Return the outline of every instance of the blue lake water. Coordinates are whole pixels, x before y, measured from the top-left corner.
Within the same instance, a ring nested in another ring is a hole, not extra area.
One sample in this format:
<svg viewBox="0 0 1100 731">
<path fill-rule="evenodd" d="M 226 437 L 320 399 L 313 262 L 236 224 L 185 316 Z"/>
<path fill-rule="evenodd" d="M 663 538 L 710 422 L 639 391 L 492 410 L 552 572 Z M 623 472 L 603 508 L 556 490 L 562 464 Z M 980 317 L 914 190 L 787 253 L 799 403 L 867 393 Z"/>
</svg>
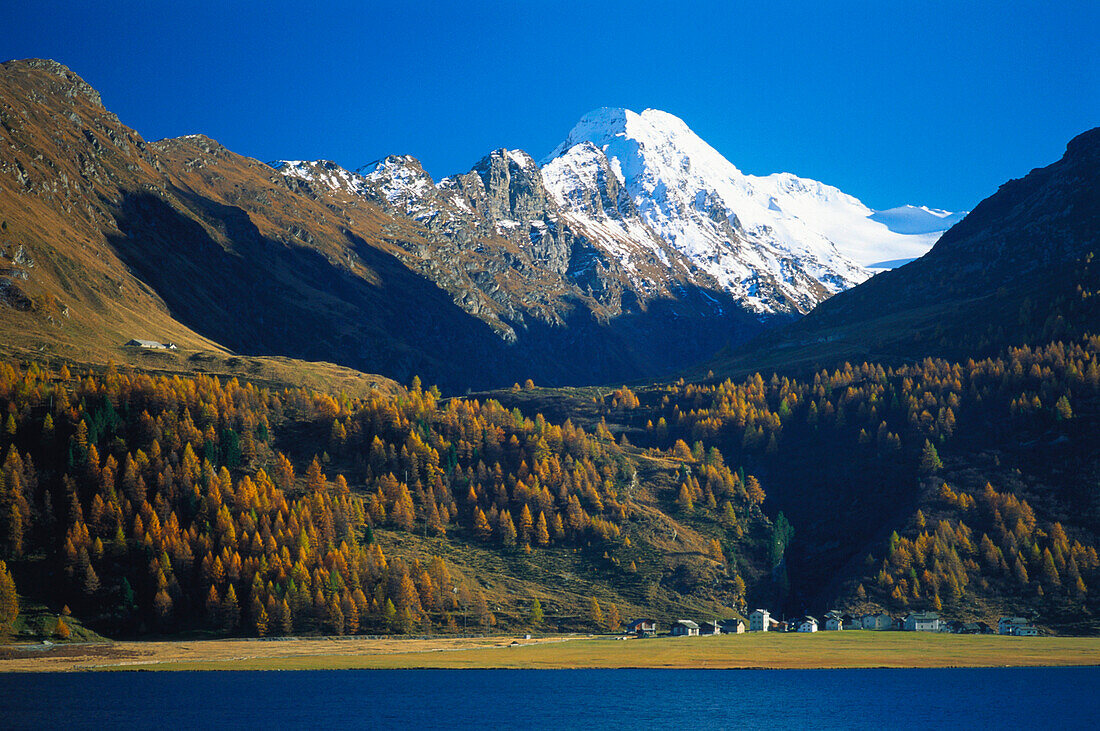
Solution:
<svg viewBox="0 0 1100 731">
<path fill-rule="evenodd" d="M 1017 728 L 1100 729 L 1100 668 L 886 670 L 454 670 L 0 674 L 0 728 L 99 728 L 117 726 L 149 728 L 253 728 L 262 727 L 425 728 L 622 729 L 839 728 Z"/>
</svg>

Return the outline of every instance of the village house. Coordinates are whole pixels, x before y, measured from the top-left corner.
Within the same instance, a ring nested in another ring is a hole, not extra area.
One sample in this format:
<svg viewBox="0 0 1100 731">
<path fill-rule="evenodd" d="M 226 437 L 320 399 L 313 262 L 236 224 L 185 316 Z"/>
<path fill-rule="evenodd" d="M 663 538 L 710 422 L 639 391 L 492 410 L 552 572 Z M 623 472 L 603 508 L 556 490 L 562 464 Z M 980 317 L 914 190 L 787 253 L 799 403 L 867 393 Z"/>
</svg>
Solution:
<svg viewBox="0 0 1100 731">
<path fill-rule="evenodd" d="M 801 633 L 808 633 L 817 632 L 819 628 L 819 624 L 817 619 L 811 616 L 807 616 L 797 623 L 797 631 Z"/>
<path fill-rule="evenodd" d="M 156 351 L 175 351 L 177 348 L 175 343 L 159 343 L 154 340 L 140 340 L 136 339 L 127 342 L 127 347 L 148 347 Z"/>
<path fill-rule="evenodd" d="M 1015 634 L 1015 627 L 1021 626 L 1025 626 L 1029 624 L 1028 620 L 1022 617 L 1016 617 L 1004 616 L 999 619 L 997 629 L 997 634 L 1004 635 L 1011 635 Z"/>
<path fill-rule="evenodd" d="M 682 619 L 676 621 L 671 628 L 671 636 L 698 636 L 700 632 L 700 628 L 698 624 L 691 620 L 686 620 Z"/>
<path fill-rule="evenodd" d="M 723 633 L 721 625 L 716 621 L 704 622 L 700 624 L 699 635 L 719 635 Z"/>
<path fill-rule="evenodd" d="M 630 623 L 627 628 L 628 632 L 635 635 L 640 638 L 657 636 L 657 621 L 650 619 L 637 619 Z"/>
<path fill-rule="evenodd" d="M 939 632 L 941 629 L 941 620 L 938 614 L 934 612 L 923 612 L 919 613 L 912 613 L 906 616 L 904 620 L 904 631 L 929 632 Z"/>
<path fill-rule="evenodd" d="M 171 342 L 163 343 L 155 341 L 136 339 L 132 339 L 124 344 L 129 347 L 137 347 L 153 349 L 177 350 L 177 345 Z"/>
<path fill-rule="evenodd" d="M 866 630 L 872 630 L 879 631 L 894 629 L 894 621 L 891 616 L 882 612 L 877 613 L 863 615 L 862 620 L 862 628 Z"/>
<path fill-rule="evenodd" d="M 825 620 L 822 629 L 829 631 L 837 631 L 845 629 L 843 614 L 836 610 L 831 610 L 825 614 Z"/>
<path fill-rule="evenodd" d="M 722 634 L 741 634 L 746 632 L 746 623 L 740 619 L 730 619 L 721 622 Z"/>
<path fill-rule="evenodd" d="M 1032 625 L 1015 625 L 1013 628 L 1013 635 L 1018 636 L 1038 636 L 1039 632 L 1038 628 Z"/>
<path fill-rule="evenodd" d="M 768 623 L 768 631 L 781 632 L 788 632 L 791 628 L 786 621 L 779 621 L 771 618 Z"/>
<path fill-rule="evenodd" d="M 755 632 L 758 631 L 769 631 L 771 620 L 769 611 L 765 609 L 755 609 L 749 616 L 749 631 Z"/>
</svg>

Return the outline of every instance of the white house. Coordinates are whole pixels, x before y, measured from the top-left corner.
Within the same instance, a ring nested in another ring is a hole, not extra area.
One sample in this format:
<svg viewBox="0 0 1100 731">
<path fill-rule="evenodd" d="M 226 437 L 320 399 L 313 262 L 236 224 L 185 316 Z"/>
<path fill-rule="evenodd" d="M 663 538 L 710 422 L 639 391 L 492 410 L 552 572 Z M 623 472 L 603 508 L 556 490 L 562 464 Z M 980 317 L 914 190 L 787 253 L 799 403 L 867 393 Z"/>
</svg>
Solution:
<svg viewBox="0 0 1100 731">
<path fill-rule="evenodd" d="M 1016 636 L 1038 636 L 1039 632 L 1038 628 L 1032 625 L 1017 625 L 1013 627 L 1013 634 Z"/>
<path fill-rule="evenodd" d="M 862 617 L 862 627 L 866 630 L 874 630 L 878 631 L 885 630 L 889 630 L 893 628 L 893 619 L 887 613 L 879 612 L 881 613 L 867 614 Z"/>
<path fill-rule="evenodd" d="M 1001 635 L 1010 635 L 1014 634 L 1015 627 L 1028 625 L 1028 620 L 1021 617 L 1014 617 L 1004 616 L 999 619 L 998 624 L 997 633 Z"/>
<path fill-rule="evenodd" d="M 680 619 L 676 621 L 671 628 L 671 634 L 674 636 L 698 636 L 700 632 L 699 625 L 693 621 Z"/>
<path fill-rule="evenodd" d="M 799 622 L 797 631 L 801 633 L 805 632 L 810 633 L 818 631 L 818 622 L 816 618 L 808 616 Z"/>
<path fill-rule="evenodd" d="M 749 631 L 769 631 L 769 627 L 771 620 L 769 611 L 765 609 L 755 609 L 749 616 Z"/>
<path fill-rule="evenodd" d="M 934 612 L 924 612 L 920 613 L 912 613 L 906 616 L 904 622 L 904 631 L 930 632 L 939 632 L 941 628 L 941 620 L 938 614 Z"/>
<path fill-rule="evenodd" d="M 844 621 L 842 617 L 838 616 L 835 616 L 826 618 L 824 629 L 828 631 L 838 631 L 844 629 Z"/>
</svg>

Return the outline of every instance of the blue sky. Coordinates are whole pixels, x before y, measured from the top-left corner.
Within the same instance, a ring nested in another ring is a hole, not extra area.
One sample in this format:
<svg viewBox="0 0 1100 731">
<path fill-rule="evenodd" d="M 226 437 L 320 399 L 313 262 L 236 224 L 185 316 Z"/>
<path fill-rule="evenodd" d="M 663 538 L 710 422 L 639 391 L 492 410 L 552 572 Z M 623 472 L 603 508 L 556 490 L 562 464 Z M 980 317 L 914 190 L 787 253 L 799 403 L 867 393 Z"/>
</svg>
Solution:
<svg viewBox="0 0 1100 731">
<path fill-rule="evenodd" d="M 756 174 L 785 171 L 831 183 L 878 209 L 910 202 L 955 210 L 970 208 L 1006 180 L 1058 159 L 1071 136 L 1100 124 L 1100 3 L 1081 0 L 1062 2 L 674 2 L 356 2 L 348 3 L 218 2 L 36 2 L 8 3 L 0 46 L 3 58 L 52 57 L 66 64 L 101 91 L 107 107 L 149 140 L 202 131 L 235 151 L 265 160 L 327 158 L 352 168 L 391 153 L 415 154 L 435 177 L 466 170 L 491 148 L 519 147 L 540 158 L 554 147 L 584 112 L 600 106 L 657 107 L 677 115 L 741 169 Z"/>
</svg>

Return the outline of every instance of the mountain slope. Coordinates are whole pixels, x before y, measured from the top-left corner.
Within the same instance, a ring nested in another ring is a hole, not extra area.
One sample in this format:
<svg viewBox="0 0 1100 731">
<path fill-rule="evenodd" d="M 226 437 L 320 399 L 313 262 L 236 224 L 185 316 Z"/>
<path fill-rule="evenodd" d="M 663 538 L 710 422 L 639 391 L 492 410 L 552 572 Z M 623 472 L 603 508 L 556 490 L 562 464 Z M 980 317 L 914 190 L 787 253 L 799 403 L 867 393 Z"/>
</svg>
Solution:
<svg viewBox="0 0 1100 731">
<path fill-rule="evenodd" d="M 302 383 L 361 392 L 386 380 L 327 363 L 304 364 L 293 359 L 274 357 L 237 357 L 197 327 L 190 327 L 177 318 L 165 298 L 132 270 L 110 243 L 123 238 L 115 213 L 133 191 L 173 201 L 156 150 L 104 108 L 97 92 L 65 67 L 47 59 L 0 63 L 0 350 L 6 357 L 31 357 L 103 364 L 110 360 L 147 369 L 181 372 L 199 371 L 249 377 L 267 383 Z M 122 345 L 132 339 L 175 343 L 179 350 L 153 350 Z M 150 247 L 146 252 L 154 260 L 159 253 Z"/>
<path fill-rule="evenodd" d="M 607 252 L 601 233 L 575 226 L 548 196 L 539 171 L 529 156 L 519 151 L 497 150 L 479 161 L 470 172 L 434 182 L 413 156 L 391 156 L 352 173 L 327 162 L 272 162 L 293 188 L 337 211 L 375 205 L 392 218 L 383 233 L 383 243 L 405 264 L 448 291 L 462 309 L 488 324 L 508 346 L 494 361 L 512 359 L 505 372 L 553 383 L 620 379 L 665 372 L 715 351 L 718 342 L 737 344 L 761 330 L 761 321 L 745 312 L 713 279 L 679 256 L 673 266 L 645 253 L 628 263 Z M 566 347 L 578 355 L 577 362 L 563 363 L 553 355 Z M 658 349 L 645 346 L 651 342 L 663 343 Z"/>
<path fill-rule="evenodd" d="M 699 306 L 685 301 L 684 312 L 707 318 L 722 314 L 721 300 L 730 300 L 716 281 L 640 224 L 626 231 L 580 219 L 556 203 L 543 183 L 543 174 L 525 152 L 500 149 L 484 157 L 470 172 L 434 182 L 413 156 L 391 156 L 352 173 L 328 162 L 277 161 L 271 164 L 296 184 L 334 205 L 347 205 L 348 194 L 376 204 L 421 234 L 401 244 L 407 262 L 456 294 L 456 302 L 497 329 L 506 340 L 514 342 L 528 318 L 552 325 L 561 325 L 572 301 L 582 305 L 604 322 L 646 307 L 653 300 L 676 298 L 688 290 L 711 290 L 710 297 L 699 297 Z M 740 317 L 741 323 L 751 331 L 750 318 Z M 639 246 L 638 237 L 649 237 Z"/>
<path fill-rule="evenodd" d="M 744 340 L 762 329 L 759 320 L 743 312 L 707 275 L 685 264 L 654 286 L 650 277 L 630 278 L 620 263 L 565 226 L 530 157 L 499 151 L 432 193 L 439 215 L 420 217 L 394 195 L 392 181 L 423 174 L 411 158 L 393 159 L 365 176 L 342 172 L 339 186 L 287 173 L 233 153 L 200 134 L 148 144 L 105 109 L 95 91 L 67 68 L 50 61 L 18 61 L 0 66 L 4 106 L 0 158 L 0 243 L 6 252 L 0 290 L 6 315 L 1 322 L 6 352 L 54 354 L 76 360 L 132 362 L 136 353 L 121 346 L 132 338 L 174 342 L 183 350 L 324 360 L 405 380 L 416 374 L 451 388 L 508 384 L 530 377 L 544 383 L 600 382 L 663 374 Z M 155 357 L 185 369 L 195 365 L 190 355 L 163 352 Z M 315 172 L 335 177 L 336 167 L 320 165 Z"/>
<path fill-rule="evenodd" d="M 1053 339 L 1079 337 L 1100 323 L 1100 269 L 1094 259 L 1100 232 L 1100 131 L 1099 127 L 1073 138 L 1061 160 L 1005 184 L 947 232 L 925 256 L 824 302 L 801 321 L 760 338 L 752 347 L 711 364 L 716 372 L 739 373 L 751 369 L 784 366 L 788 371 L 829 368 L 848 359 L 894 360 L 932 356 L 967 358 L 991 354 L 1008 345 L 1043 344 Z"/>
<path fill-rule="evenodd" d="M 958 362 L 928 358 L 900 366 L 871 362 L 848 364 L 801 378 L 754 375 L 738 381 L 657 385 L 638 390 L 628 402 L 619 394 L 605 394 L 600 412 L 612 433 L 627 435 L 632 444 L 664 451 L 683 439 L 697 455 L 716 449 L 730 462 L 741 464 L 768 485 L 765 508 L 778 525 L 781 513 L 795 529 L 786 552 L 772 555 L 773 575 L 790 578 L 785 612 L 814 614 L 839 606 L 856 611 L 888 609 L 896 616 L 909 611 L 936 610 L 953 619 L 989 621 L 1003 614 L 1035 616 L 1039 624 L 1063 633 L 1100 631 L 1100 559 L 1100 501 L 1095 488 L 1100 468 L 1100 335 L 1073 341 L 1006 350 L 993 357 Z"/>
</svg>

